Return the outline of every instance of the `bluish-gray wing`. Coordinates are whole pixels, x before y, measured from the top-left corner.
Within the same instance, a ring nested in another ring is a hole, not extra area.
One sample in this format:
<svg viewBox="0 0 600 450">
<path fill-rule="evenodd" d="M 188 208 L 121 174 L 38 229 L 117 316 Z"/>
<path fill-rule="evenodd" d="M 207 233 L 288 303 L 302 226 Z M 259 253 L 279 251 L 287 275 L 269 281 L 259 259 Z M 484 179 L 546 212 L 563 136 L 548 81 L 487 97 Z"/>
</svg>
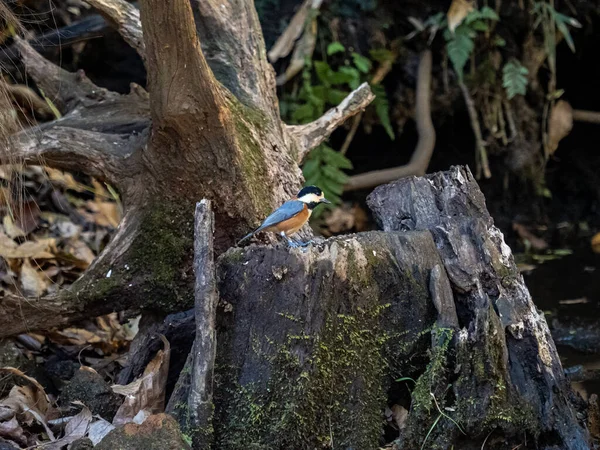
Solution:
<svg viewBox="0 0 600 450">
<path fill-rule="evenodd" d="M 305 205 L 304 203 L 298 200 L 289 200 L 280 207 L 270 215 L 266 218 L 262 224 L 256 231 L 257 232 L 261 230 L 277 224 L 293 217 L 298 214 L 304 209 Z"/>
</svg>

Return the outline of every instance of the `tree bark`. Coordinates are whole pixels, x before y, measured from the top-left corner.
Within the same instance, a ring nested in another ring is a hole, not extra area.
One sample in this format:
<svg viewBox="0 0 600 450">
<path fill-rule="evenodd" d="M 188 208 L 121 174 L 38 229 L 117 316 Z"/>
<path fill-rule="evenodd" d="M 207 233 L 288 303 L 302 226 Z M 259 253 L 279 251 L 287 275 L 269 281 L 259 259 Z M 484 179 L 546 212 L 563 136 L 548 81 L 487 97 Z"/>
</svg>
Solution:
<svg viewBox="0 0 600 450">
<path fill-rule="evenodd" d="M 427 391 L 434 393 L 440 405 L 453 398 L 456 417 L 467 434 L 482 437 L 482 433 L 494 431 L 488 442 L 509 437 L 516 439 L 524 433 L 535 438 L 541 448 L 587 449 L 587 431 L 578 422 L 569 400 L 572 394 L 544 316 L 535 306 L 500 231 L 494 225 L 485 205 L 485 200 L 469 169 L 454 167 L 450 171 L 421 178 L 406 179 L 378 188 L 369 196 L 368 203 L 381 227 L 387 231 L 429 230 L 436 244 L 453 291 L 458 327 L 451 327 L 454 337 L 444 345 L 433 345 L 432 354 L 444 353 L 441 365 L 429 364 L 426 380 L 419 379 L 414 392 Z M 437 416 L 428 399 L 423 403 L 412 406 L 406 440 L 410 441 Z M 458 443 L 459 431 L 447 420 L 444 426 L 437 425 L 428 441 L 446 445 L 454 439 Z"/>
<path fill-rule="evenodd" d="M 0 336 L 63 325 L 82 318 L 124 308 L 135 311 L 141 308 L 166 312 L 186 310 L 193 304 L 192 271 L 194 204 L 201 198 L 211 199 L 215 216 L 215 252 L 221 253 L 263 220 L 271 211 L 296 194 L 303 181 L 298 158 L 331 133 L 345 119 L 359 110 L 355 107 L 343 109 L 331 119 L 318 120 L 310 130 L 288 129 L 279 117 L 274 73 L 268 62 L 260 28 L 252 0 L 202 1 L 176 0 L 169 1 L 141 0 L 139 21 L 130 6 L 120 0 L 97 0 L 93 2 L 146 60 L 149 93 L 134 85 L 129 95 L 120 95 L 97 87 L 81 72 L 72 75 L 44 59 L 24 41 L 16 41 L 30 76 L 61 111 L 63 118 L 23 133 L 21 148 L 0 152 L 0 164 L 17 160 L 38 164 L 41 158 L 54 167 L 85 172 L 115 185 L 123 199 L 124 216 L 116 236 L 79 281 L 58 294 L 31 301 L 12 295 L 0 301 Z M 361 108 L 373 99 L 367 85 L 361 88 Z M 355 105 L 351 96 L 347 104 Z"/>
</svg>

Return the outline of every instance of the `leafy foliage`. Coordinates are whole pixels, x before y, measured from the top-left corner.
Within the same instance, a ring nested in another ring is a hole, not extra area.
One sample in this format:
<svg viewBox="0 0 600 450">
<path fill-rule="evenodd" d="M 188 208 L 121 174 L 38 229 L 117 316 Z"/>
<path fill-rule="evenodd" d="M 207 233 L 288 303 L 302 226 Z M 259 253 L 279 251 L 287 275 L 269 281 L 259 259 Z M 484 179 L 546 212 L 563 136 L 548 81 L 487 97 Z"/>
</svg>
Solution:
<svg viewBox="0 0 600 450">
<path fill-rule="evenodd" d="M 505 64 L 503 70 L 503 86 L 505 89 L 509 100 L 513 98 L 517 95 L 525 95 L 528 82 L 527 76 L 529 73 L 528 69 L 522 65 L 519 61 L 513 59 Z"/>
<path fill-rule="evenodd" d="M 317 185 L 322 189 L 326 198 L 330 200 L 333 204 L 339 204 L 341 201 L 341 196 L 343 192 L 343 186 L 348 182 L 348 176 L 342 171 L 345 169 L 352 169 L 352 162 L 339 152 L 334 150 L 325 144 L 322 144 L 310 152 L 303 167 L 303 174 L 306 180 L 306 185 Z M 315 215 L 318 216 L 319 210 L 315 210 Z"/>
<path fill-rule="evenodd" d="M 444 32 L 444 37 L 447 43 L 447 50 L 448 56 L 459 79 L 462 81 L 464 77 L 464 68 L 474 49 L 475 45 L 474 40 L 478 32 L 485 32 L 489 31 L 489 25 L 487 21 L 498 21 L 499 17 L 495 11 L 489 7 L 485 6 L 480 10 L 475 10 L 469 13 L 465 19 L 456 29 L 453 34 L 447 27 Z M 440 26 L 444 23 L 445 22 L 440 22 Z"/>
<path fill-rule="evenodd" d="M 569 30 L 568 26 L 578 28 L 582 27 L 581 23 L 574 18 L 557 12 L 551 4 L 543 1 L 539 1 L 534 3 L 533 13 L 536 17 L 536 21 L 533 28 L 537 28 L 542 23 L 548 26 L 548 22 L 552 22 L 563 36 L 572 52 L 575 52 L 575 47 L 574 42 Z M 546 41 L 548 38 L 546 30 L 546 26 L 543 27 Z M 548 54 L 553 53 L 553 48 L 546 48 Z M 553 43 L 546 43 L 556 45 L 555 39 Z"/>
<path fill-rule="evenodd" d="M 343 101 L 348 94 L 362 83 L 370 79 L 373 68 L 373 60 L 382 63 L 395 58 L 390 50 L 377 49 L 370 52 L 369 58 L 355 52 L 349 53 L 349 59 L 344 59 L 341 65 L 333 68 L 328 61 L 308 61 L 302 73 L 302 84 L 297 91 L 290 94 L 284 94 L 280 102 L 281 115 L 290 123 L 301 124 L 310 122 L 322 116 L 328 108 L 336 106 Z M 345 156 L 326 145 L 322 144 L 310 152 L 303 167 L 306 183 L 317 185 L 322 188 L 327 198 L 335 204 L 340 204 L 344 186 L 349 178 L 342 170 L 352 169 L 352 164 Z M 391 140 L 395 137 L 389 114 L 389 102 L 384 88 L 378 85 L 371 85 L 375 98 L 373 106 L 382 126 Z M 328 56 L 336 55 L 336 59 L 346 53 L 345 47 L 340 42 L 330 42 L 327 47 L 326 52 Z M 314 216 L 320 215 L 317 209 Z"/>
</svg>

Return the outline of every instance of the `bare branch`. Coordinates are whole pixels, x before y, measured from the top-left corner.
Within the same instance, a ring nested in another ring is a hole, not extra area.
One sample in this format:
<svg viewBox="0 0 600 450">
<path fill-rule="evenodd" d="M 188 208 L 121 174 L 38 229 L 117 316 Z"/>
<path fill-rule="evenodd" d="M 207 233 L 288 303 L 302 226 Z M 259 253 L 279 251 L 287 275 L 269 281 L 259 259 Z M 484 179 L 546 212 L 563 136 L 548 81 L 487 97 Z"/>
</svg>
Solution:
<svg viewBox="0 0 600 450">
<path fill-rule="evenodd" d="M 432 55 L 429 49 L 422 53 L 418 71 L 416 98 L 415 117 L 419 139 L 416 147 L 408 164 L 398 167 L 370 172 L 358 175 L 352 176 L 345 187 L 345 191 L 350 191 L 370 188 L 393 181 L 400 178 L 411 176 L 421 176 L 425 174 L 435 146 L 436 134 L 432 123 L 430 106 Z"/>
<path fill-rule="evenodd" d="M 67 72 L 46 59 L 33 49 L 28 42 L 16 37 L 15 45 L 20 53 L 27 72 L 34 80 L 38 88 L 42 90 L 45 96 L 49 98 L 63 114 L 71 110 L 80 104 L 89 105 L 114 96 L 118 95 L 96 85 L 89 80 L 81 70 L 76 73 Z"/>
<path fill-rule="evenodd" d="M 253 0 L 192 0 L 192 4 L 197 30 L 205 56 L 217 79 L 245 105 L 257 107 L 274 118 L 279 117 L 274 70 L 267 60 L 265 43 Z"/>
<path fill-rule="evenodd" d="M 600 124 L 600 112 L 580 110 L 574 109 L 573 112 L 573 121 L 592 123 L 596 124 Z"/>
<path fill-rule="evenodd" d="M 475 140 L 475 146 L 477 159 L 476 178 L 480 178 L 480 173 L 482 169 L 484 176 L 487 179 L 491 178 L 491 173 L 486 149 L 485 148 L 485 142 L 483 139 L 477 111 L 473 100 L 466 85 L 461 81 L 459 81 L 459 86 L 462 92 L 465 103 L 468 111 Z"/>
<path fill-rule="evenodd" d="M 20 145 L 8 153 L 0 152 L 0 165 L 17 161 L 33 164 L 43 163 L 52 167 L 69 170 L 81 171 L 102 180 L 107 180 L 120 187 L 123 183 L 124 159 L 130 155 L 141 143 L 127 135 L 108 134 L 65 127 L 56 126 L 45 131 L 30 129 L 20 133 L 19 137 Z"/>
<path fill-rule="evenodd" d="M 100 11 L 100 12 L 119 33 L 128 44 L 137 51 L 137 52 L 145 61 L 145 45 L 143 39 L 142 28 L 139 10 L 130 3 L 124 0 L 90 0 L 86 2 Z"/>
<path fill-rule="evenodd" d="M 181 114 L 207 114 L 207 108 L 213 112 L 221 97 L 216 81 L 205 59 L 196 35 L 196 29 L 189 0 L 141 0 L 141 16 L 144 32 L 143 36 L 146 47 L 146 61 L 153 123 L 160 127 L 167 121 L 174 125 Z"/>
<path fill-rule="evenodd" d="M 308 153 L 311 150 L 327 139 L 333 131 L 349 118 L 362 111 L 370 104 L 375 97 L 367 83 L 363 83 L 357 89 L 353 91 L 337 106 L 331 109 L 318 119 L 305 125 L 291 126 L 286 127 L 292 138 L 296 139 L 299 147 L 298 162 L 301 163 Z"/>
</svg>

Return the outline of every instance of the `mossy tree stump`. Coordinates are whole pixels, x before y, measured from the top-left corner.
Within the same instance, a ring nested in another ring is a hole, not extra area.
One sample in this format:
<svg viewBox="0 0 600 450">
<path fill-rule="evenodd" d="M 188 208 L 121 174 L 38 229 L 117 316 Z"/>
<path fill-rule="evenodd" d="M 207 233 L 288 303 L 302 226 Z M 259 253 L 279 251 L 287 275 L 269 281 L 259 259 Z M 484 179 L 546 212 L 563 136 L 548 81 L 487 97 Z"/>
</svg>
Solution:
<svg viewBox="0 0 600 450">
<path fill-rule="evenodd" d="M 220 303 L 217 341 L 215 407 L 215 449 L 256 448 L 283 449 L 374 449 L 382 444 L 385 428 L 384 409 L 397 403 L 409 410 L 407 421 L 395 444 L 401 449 L 436 448 L 443 449 L 510 448 L 527 443 L 527 448 L 586 450 L 588 436 L 571 403 L 572 395 L 543 315 L 537 311 L 515 265 L 511 253 L 486 210 L 484 199 L 469 169 L 457 168 L 426 177 L 405 179 L 377 189 L 368 200 L 384 231 L 333 238 L 305 250 L 258 246 L 229 250 L 218 260 Z M 412 377 L 417 383 L 395 381 Z"/>
<path fill-rule="evenodd" d="M 23 132 L 18 138 L 20 145 L 0 147 L 0 163 L 43 163 L 61 169 L 78 170 L 110 183 L 120 191 L 125 214 L 115 237 L 82 278 L 70 288 L 32 302 L 12 295 L 0 301 L 0 337 L 33 329 L 51 327 L 116 310 L 145 308 L 163 311 L 178 311 L 193 306 L 192 283 L 193 216 L 195 202 L 204 197 L 213 201 L 216 222 L 215 249 L 220 254 L 262 220 L 273 209 L 296 194 L 303 182 L 299 164 L 309 150 L 324 140 L 344 120 L 362 110 L 374 97 L 367 84 L 360 86 L 341 105 L 314 122 L 303 126 L 287 126 L 280 120 L 274 72 L 266 57 L 266 51 L 253 0 L 140 0 L 140 11 L 124 0 L 92 0 L 92 4 L 102 12 L 143 58 L 147 70 L 148 92 L 136 85 L 128 95 L 120 95 L 95 86 L 83 73 L 70 74 L 46 60 L 24 41 L 15 39 L 28 74 L 61 111 L 63 118 Z"/>
<path fill-rule="evenodd" d="M 399 233 L 370 232 L 328 241 L 305 251 L 263 246 L 229 250 L 218 261 L 220 300 L 215 402 L 216 406 L 216 449 L 263 448 L 279 449 L 348 448 L 363 449 L 376 448 L 383 429 L 383 411 L 390 388 L 398 388 L 395 378 L 415 374 L 415 369 L 429 346 L 429 334 L 436 320 L 435 308 L 430 299 L 429 283 L 431 271 L 436 267 L 441 268 L 441 261 L 429 232 Z"/>
</svg>

